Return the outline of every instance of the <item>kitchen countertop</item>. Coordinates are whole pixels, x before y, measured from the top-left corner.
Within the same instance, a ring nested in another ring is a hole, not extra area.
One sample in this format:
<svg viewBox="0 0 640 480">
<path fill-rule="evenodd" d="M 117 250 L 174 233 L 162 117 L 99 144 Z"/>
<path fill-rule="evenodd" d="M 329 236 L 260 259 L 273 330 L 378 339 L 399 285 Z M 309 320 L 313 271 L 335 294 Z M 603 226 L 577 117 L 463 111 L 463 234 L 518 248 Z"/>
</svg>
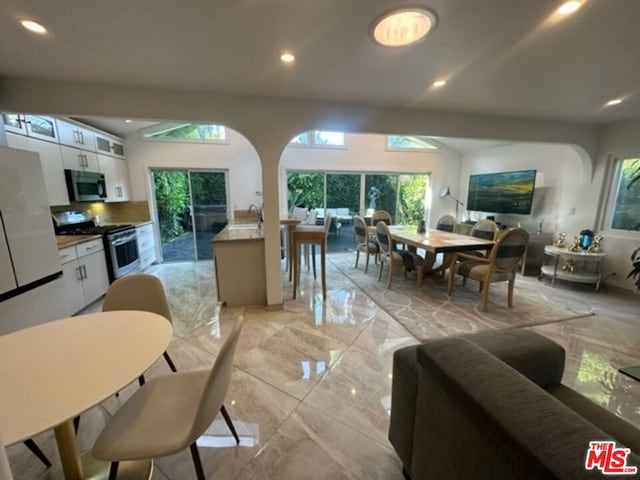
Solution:
<svg viewBox="0 0 640 480">
<path fill-rule="evenodd" d="M 102 235 L 56 235 L 56 241 L 58 249 L 60 249 L 77 245 L 89 241 L 102 238 Z"/>
<path fill-rule="evenodd" d="M 263 240 L 264 238 L 263 231 L 256 226 L 252 228 L 247 228 L 233 229 L 233 225 L 227 225 L 222 231 L 212 238 L 212 242 L 226 242 L 233 241 L 256 240 Z"/>
</svg>

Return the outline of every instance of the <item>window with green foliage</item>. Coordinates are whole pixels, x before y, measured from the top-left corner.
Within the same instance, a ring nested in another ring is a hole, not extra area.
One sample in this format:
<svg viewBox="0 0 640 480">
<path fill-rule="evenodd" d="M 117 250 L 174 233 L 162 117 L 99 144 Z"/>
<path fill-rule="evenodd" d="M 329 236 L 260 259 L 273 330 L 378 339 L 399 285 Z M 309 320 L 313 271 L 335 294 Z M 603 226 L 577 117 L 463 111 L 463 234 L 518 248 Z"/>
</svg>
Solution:
<svg viewBox="0 0 640 480">
<path fill-rule="evenodd" d="M 370 174 L 354 172 L 348 173 L 300 172 L 288 172 L 287 182 L 288 186 L 288 207 L 290 212 L 294 206 L 321 208 L 348 208 L 351 215 L 359 214 L 364 215 L 370 214 L 374 210 L 387 210 L 392 216 L 393 222 L 416 227 L 422 219 L 426 219 L 427 198 L 429 185 L 429 175 L 421 173 L 411 174 Z"/>
<path fill-rule="evenodd" d="M 387 135 L 386 140 L 386 145 L 387 149 L 392 150 L 398 149 L 399 150 L 418 150 L 422 151 L 427 150 L 438 150 L 439 146 L 432 140 L 427 137 L 421 136 L 393 135 Z"/>
<path fill-rule="evenodd" d="M 341 147 L 345 146 L 345 136 L 344 132 L 324 131 L 312 131 L 303 133 L 295 137 L 290 141 L 290 145 L 317 147 Z"/>
<path fill-rule="evenodd" d="M 620 162 L 620 166 L 616 193 L 611 224 L 612 229 L 640 231 L 640 158 L 634 159 L 627 159 Z"/>
<path fill-rule="evenodd" d="M 143 131 L 143 138 L 155 140 L 181 140 L 194 141 L 217 142 L 225 142 L 227 137 L 226 129 L 223 125 L 205 124 L 163 124 L 163 125 L 149 128 Z"/>
<path fill-rule="evenodd" d="M 182 219 L 186 209 L 190 202 L 188 179 L 188 175 L 186 171 L 159 170 L 153 172 L 153 180 L 156 200 L 161 242 L 166 243 L 180 236 L 185 232 Z"/>
</svg>

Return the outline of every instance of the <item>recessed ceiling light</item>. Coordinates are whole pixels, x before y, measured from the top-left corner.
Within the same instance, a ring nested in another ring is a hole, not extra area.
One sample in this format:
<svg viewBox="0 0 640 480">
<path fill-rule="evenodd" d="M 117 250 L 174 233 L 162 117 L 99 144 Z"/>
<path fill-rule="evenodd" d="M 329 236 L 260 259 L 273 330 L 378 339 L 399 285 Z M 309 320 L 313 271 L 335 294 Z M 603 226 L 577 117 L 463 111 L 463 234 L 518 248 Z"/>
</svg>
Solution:
<svg viewBox="0 0 640 480">
<path fill-rule="evenodd" d="M 583 4 L 579 1 L 575 0 L 571 0 L 564 3 L 556 10 L 557 13 L 562 15 L 566 15 L 574 12 L 578 10 L 582 5 Z"/>
<path fill-rule="evenodd" d="M 44 34 L 48 32 L 47 31 L 46 28 L 42 25 L 34 21 L 30 20 L 21 20 L 20 23 L 24 28 L 32 32 L 40 34 Z"/>
<path fill-rule="evenodd" d="M 435 27 L 437 20 L 434 13 L 424 8 L 412 7 L 414 8 L 404 8 L 392 10 L 384 14 L 375 20 L 370 28 L 370 34 L 374 41 L 379 44 L 384 46 L 397 47 L 412 45 L 424 39 Z"/>
<path fill-rule="evenodd" d="M 283 52 L 280 57 L 282 62 L 287 63 L 291 63 L 295 61 L 295 56 L 290 52 Z"/>
<path fill-rule="evenodd" d="M 432 85 L 433 87 L 438 88 L 442 87 L 447 84 L 445 80 L 436 80 Z"/>
<path fill-rule="evenodd" d="M 132 120 L 130 119 L 125 119 L 124 122 L 127 123 L 132 123 Z"/>
<path fill-rule="evenodd" d="M 622 103 L 622 99 L 618 98 L 619 99 L 613 99 L 609 101 L 604 105 L 606 106 L 610 106 L 617 105 L 621 103 Z"/>
</svg>

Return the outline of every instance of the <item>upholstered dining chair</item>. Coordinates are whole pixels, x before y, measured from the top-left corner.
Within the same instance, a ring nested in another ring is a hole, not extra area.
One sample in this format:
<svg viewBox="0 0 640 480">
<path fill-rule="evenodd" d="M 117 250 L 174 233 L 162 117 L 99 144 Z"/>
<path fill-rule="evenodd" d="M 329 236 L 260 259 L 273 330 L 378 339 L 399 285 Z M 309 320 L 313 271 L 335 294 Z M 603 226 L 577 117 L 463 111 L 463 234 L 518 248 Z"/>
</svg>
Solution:
<svg viewBox="0 0 640 480">
<path fill-rule="evenodd" d="M 165 292 L 162 283 L 158 277 L 149 274 L 139 273 L 122 277 L 114 281 L 110 286 L 103 300 L 102 311 L 129 310 L 145 311 L 158 314 L 164 317 L 171 323 L 171 315 L 169 306 Z M 166 350 L 162 355 L 173 373 L 177 371 L 173 362 Z M 140 385 L 144 384 L 144 377 L 142 374 L 139 379 Z"/>
<path fill-rule="evenodd" d="M 356 256 L 355 267 L 357 270 L 360 252 L 366 253 L 365 268 L 364 273 L 368 273 L 369 257 L 373 254 L 377 264 L 377 256 L 379 252 L 379 248 L 377 242 L 374 242 L 370 235 L 368 234 L 366 222 L 362 216 L 355 216 L 353 221 L 354 229 L 354 235 L 356 250 Z"/>
<path fill-rule="evenodd" d="M 455 252 L 449 271 L 448 293 L 451 297 L 455 273 L 461 275 L 465 281 L 467 277 L 479 281 L 482 294 L 483 308 L 488 312 L 488 298 L 490 283 L 508 281 L 508 307 L 513 308 L 513 293 L 517 268 L 519 263 L 525 252 L 529 238 L 527 232 L 521 228 L 511 228 L 498 238 L 487 259 L 460 252 Z"/>
<path fill-rule="evenodd" d="M 110 420 L 95 442 L 92 453 L 95 458 L 111 462 L 109 480 L 116 480 L 120 462 L 130 460 L 145 460 L 176 453 L 186 448 L 190 448 L 197 479 L 205 479 L 196 441 L 215 419 L 218 411 L 222 411 L 231 376 L 234 356 L 244 319 L 239 317 L 210 369 L 186 371 L 153 378 L 135 392 Z M 239 438 L 231 422 L 227 422 L 238 445 Z"/>
<path fill-rule="evenodd" d="M 380 252 L 380 258 L 378 274 L 378 282 L 382 277 L 384 263 L 388 263 L 389 267 L 388 269 L 387 288 L 390 288 L 393 275 L 394 267 L 398 265 L 402 266 L 405 278 L 406 278 L 409 264 L 416 270 L 417 274 L 418 285 L 422 284 L 422 268 L 423 258 L 415 253 L 407 250 L 396 250 L 387 224 L 381 220 L 376 226 L 376 234 Z"/>
<path fill-rule="evenodd" d="M 389 225 L 392 223 L 392 218 L 391 214 L 387 211 L 383 210 L 375 210 L 371 218 L 371 225 L 375 227 L 378 223 L 378 222 L 382 221 Z"/>
<path fill-rule="evenodd" d="M 447 214 L 439 218 L 436 223 L 436 229 L 442 231 L 452 233 L 457 225 L 457 221 L 455 217 Z"/>
<path fill-rule="evenodd" d="M 498 225 L 493 220 L 485 219 L 481 219 L 474 224 L 470 232 L 470 236 L 486 240 L 495 241 L 498 235 L 499 231 Z M 478 256 L 488 257 L 490 250 L 485 251 L 471 251 L 466 253 Z"/>
</svg>

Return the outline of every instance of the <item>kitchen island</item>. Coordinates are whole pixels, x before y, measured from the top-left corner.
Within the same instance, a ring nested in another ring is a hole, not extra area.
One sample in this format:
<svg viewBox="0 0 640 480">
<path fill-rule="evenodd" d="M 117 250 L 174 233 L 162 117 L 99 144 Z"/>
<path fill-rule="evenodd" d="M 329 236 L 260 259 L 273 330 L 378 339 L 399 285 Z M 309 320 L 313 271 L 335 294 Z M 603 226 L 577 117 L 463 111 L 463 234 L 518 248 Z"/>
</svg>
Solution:
<svg viewBox="0 0 640 480">
<path fill-rule="evenodd" d="M 264 238 L 262 229 L 255 224 L 233 224 L 227 226 L 211 240 L 213 244 L 217 291 L 219 301 L 224 302 L 227 306 L 266 305 L 266 279 L 264 249 Z"/>
</svg>

